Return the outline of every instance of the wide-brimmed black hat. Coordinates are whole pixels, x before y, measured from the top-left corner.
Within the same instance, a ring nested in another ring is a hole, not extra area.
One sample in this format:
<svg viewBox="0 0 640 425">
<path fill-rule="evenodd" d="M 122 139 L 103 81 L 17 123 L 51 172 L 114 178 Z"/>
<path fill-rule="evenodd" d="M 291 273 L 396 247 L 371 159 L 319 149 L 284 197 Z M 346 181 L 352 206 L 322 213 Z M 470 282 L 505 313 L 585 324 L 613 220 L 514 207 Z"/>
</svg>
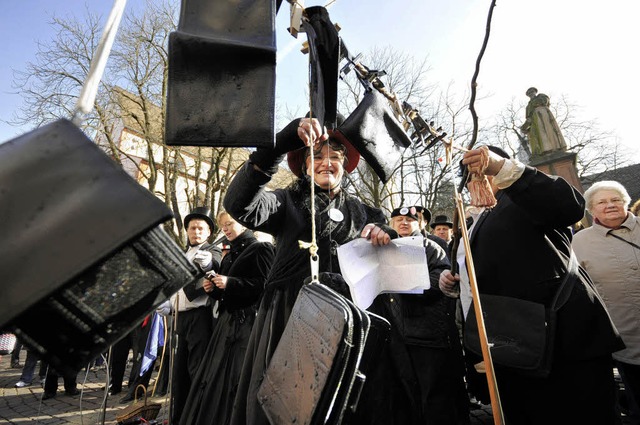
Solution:
<svg viewBox="0 0 640 425">
<path fill-rule="evenodd" d="M 213 219 L 211 215 L 211 212 L 209 208 L 200 206 L 202 207 L 196 207 L 185 217 L 183 222 L 185 230 L 189 226 L 189 222 L 193 219 L 201 219 L 207 222 L 210 228 L 210 230 L 212 233 L 215 227 Z"/>
<path fill-rule="evenodd" d="M 422 206 L 416 205 L 415 207 L 417 211 L 417 212 L 422 214 L 425 221 L 428 223 L 431 221 L 432 214 L 430 210 L 429 209 Z"/>
<path fill-rule="evenodd" d="M 391 214 L 391 218 L 398 216 L 405 216 L 413 219 L 417 221 L 418 220 L 417 209 L 414 205 L 410 207 L 402 207 L 394 209 Z"/>
<path fill-rule="evenodd" d="M 453 223 L 449 218 L 447 215 L 437 215 L 432 223 L 430 223 L 430 227 L 433 229 L 434 228 L 438 225 L 446 225 L 450 227 L 451 228 L 453 228 Z"/>
</svg>

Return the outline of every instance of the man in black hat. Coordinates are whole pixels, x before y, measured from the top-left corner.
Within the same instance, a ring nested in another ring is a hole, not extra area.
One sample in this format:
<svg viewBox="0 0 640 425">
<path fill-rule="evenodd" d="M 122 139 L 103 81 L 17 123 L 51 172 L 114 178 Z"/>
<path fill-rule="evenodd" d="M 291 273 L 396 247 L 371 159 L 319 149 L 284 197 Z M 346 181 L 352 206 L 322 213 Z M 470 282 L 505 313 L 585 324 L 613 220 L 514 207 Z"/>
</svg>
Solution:
<svg viewBox="0 0 640 425">
<path fill-rule="evenodd" d="M 177 309 L 177 318 L 176 333 L 178 341 L 175 351 L 172 391 L 173 400 L 172 411 L 172 423 L 178 423 L 191 385 L 192 380 L 205 353 L 206 347 L 212 333 L 215 320 L 210 302 L 210 298 L 203 289 L 203 279 L 199 279 L 192 283 L 188 284 L 157 309 L 158 313 L 165 315 Z M 196 207 L 184 219 L 184 226 L 187 232 L 187 243 L 186 256 L 203 272 L 219 270 L 221 258 L 221 249 L 209 243 L 208 240 L 214 229 L 214 223 L 209 209 L 205 207 Z"/>
<path fill-rule="evenodd" d="M 449 257 L 449 247 L 446 241 L 439 237 L 430 233 L 428 229 L 431 219 L 432 215 L 431 211 L 427 208 L 418 205 L 414 206 L 416 210 L 418 218 L 418 226 L 421 234 L 428 239 L 435 242 L 444 249 L 447 254 L 448 259 Z"/>
<path fill-rule="evenodd" d="M 453 223 L 447 215 L 437 215 L 433 222 L 429 225 L 433 230 L 433 234 L 438 237 L 444 240 L 447 244 L 451 241 L 453 232 Z"/>
</svg>

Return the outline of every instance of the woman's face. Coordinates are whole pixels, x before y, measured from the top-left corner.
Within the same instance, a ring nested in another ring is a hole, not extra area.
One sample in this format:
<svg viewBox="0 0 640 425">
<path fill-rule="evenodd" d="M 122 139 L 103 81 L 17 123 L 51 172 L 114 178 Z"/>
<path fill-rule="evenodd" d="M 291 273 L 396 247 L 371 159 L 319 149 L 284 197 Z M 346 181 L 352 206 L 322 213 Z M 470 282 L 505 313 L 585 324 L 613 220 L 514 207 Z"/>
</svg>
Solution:
<svg viewBox="0 0 640 425">
<path fill-rule="evenodd" d="M 232 241 L 244 232 L 245 228 L 237 222 L 230 216 L 227 214 L 222 214 L 218 220 L 218 226 L 222 231 L 228 240 Z"/>
<path fill-rule="evenodd" d="M 312 162 L 310 156 L 306 158 L 307 175 L 313 175 L 316 184 L 323 189 L 330 191 L 339 188 L 342 179 L 344 174 L 344 153 L 333 150 L 330 144 L 324 144 L 320 151 L 314 152 L 314 159 Z"/>
<path fill-rule="evenodd" d="M 593 195 L 591 212 L 594 217 L 602 224 L 608 227 L 616 227 L 623 223 L 626 219 L 627 213 L 623 199 L 617 191 L 613 190 L 600 190 Z"/>
<path fill-rule="evenodd" d="M 400 236 L 405 237 L 409 236 L 415 231 L 419 230 L 419 225 L 417 221 L 411 217 L 400 215 L 392 218 L 391 221 L 391 226 Z"/>
</svg>

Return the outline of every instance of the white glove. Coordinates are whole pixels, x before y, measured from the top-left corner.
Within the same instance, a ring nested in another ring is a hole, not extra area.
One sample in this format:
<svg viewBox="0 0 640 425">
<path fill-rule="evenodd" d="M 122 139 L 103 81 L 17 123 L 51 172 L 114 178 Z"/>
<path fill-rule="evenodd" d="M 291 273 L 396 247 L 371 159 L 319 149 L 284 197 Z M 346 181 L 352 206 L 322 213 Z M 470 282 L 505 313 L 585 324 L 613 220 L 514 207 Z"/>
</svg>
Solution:
<svg viewBox="0 0 640 425">
<path fill-rule="evenodd" d="M 161 316 L 166 316 L 170 314 L 171 310 L 171 304 L 170 300 L 166 300 L 166 301 L 159 305 L 156 309 L 156 313 L 160 315 Z"/>
<path fill-rule="evenodd" d="M 201 269 L 205 270 L 211 265 L 213 256 L 211 252 L 204 250 L 198 250 L 193 260 L 194 263 L 200 266 Z"/>
</svg>

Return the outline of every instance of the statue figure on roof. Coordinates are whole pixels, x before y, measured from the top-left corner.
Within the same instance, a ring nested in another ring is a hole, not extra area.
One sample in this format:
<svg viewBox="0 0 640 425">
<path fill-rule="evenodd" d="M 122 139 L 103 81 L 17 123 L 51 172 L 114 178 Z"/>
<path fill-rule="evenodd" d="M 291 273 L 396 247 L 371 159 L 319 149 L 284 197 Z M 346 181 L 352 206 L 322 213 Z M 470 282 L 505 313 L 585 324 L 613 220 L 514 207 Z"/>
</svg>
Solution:
<svg viewBox="0 0 640 425">
<path fill-rule="evenodd" d="M 550 103 L 549 97 L 539 92 L 534 86 L 525 91 L 530 100 L 526 108 L 526 119 L 524 123 L 520 128 L 527 134 L 531 150 L 532 156 L 539 156 L 549 152 L 560 150 L 566 150 L 567 146 L 559 127 L 549 107 Z"/>
</svg>

